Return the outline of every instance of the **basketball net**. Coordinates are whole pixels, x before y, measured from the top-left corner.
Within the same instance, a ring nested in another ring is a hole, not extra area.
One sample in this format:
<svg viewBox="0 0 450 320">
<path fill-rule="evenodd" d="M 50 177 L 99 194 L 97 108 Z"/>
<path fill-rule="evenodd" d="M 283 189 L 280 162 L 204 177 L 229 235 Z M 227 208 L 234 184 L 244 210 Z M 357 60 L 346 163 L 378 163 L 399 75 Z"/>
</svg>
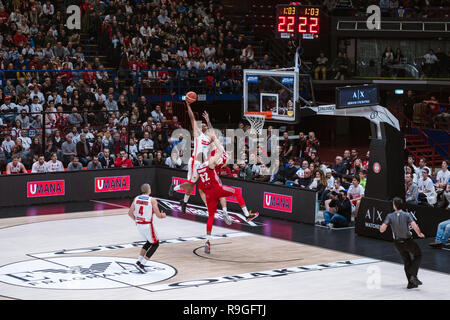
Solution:
<svg viewBox="0 0 450 320">
<path fill-rule="evenodd" d="M 255 135 L 257 134 L 260 135 L 262 134 L 262 129 L 263 129 L 266 118 L 270 118 L 271 114 L 267 112 L 245 112 L 244 115 L 247 120 L 250 124 L 251 128 L 250 129 L 250 134 Z"/>
</svg>

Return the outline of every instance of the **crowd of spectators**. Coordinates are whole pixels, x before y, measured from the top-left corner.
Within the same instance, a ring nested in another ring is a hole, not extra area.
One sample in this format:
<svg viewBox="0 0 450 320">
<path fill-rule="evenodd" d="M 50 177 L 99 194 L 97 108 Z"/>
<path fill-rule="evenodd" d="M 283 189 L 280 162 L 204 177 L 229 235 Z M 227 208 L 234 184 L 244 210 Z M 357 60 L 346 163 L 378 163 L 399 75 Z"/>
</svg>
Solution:
<svg viewBox="0 0 450 320">
<path fill-rule="evenodd" d="M 267 58 L 257 59 L 254 49 L 233 19 L 225 16 L 223 6 L 217 1 L 150 1 L 144 3 L 140 1 L 110 1 L 106 7 L 100 6 L 100 13 L 103 18 L 98 36 L 101 48 L 110 53 L 111 65 L 119 67 L 119 73 L 123 78 L 138 79 L 142 82 L 144 87 L 159 87 L 171 94 L 178 87 L 194 89 L 197 93 L 242 93 L 242 68 L 269 68 L 271 60 Z M 88 10 L 96 10 L 88 7 Z"/>
<path fill-rule="evenodd" d="M 330 63 L 324 52 L 320 52 L 319 57 L 317 57 L 313 64 L 314 68 L 314 80 L 325 80 L 329 79 L 340 80 L 345 80 L 351 78 L 352 74 L 352 64 L 346 52 L 339 51 L 337 57 Z"/>
<path fill-rule="evenodd" d="M 224 16 L 223 8 L 218 1 L 82 1 L 80 5 L 82 13 L 81 30 L 67 30 L 65 10 L 51 1 L 17 1 L 0 5 L 0 71 L 4 80 L 0 93 L 0 172 L 17 173 L 17 165 L 8 165 L 17 161 L 21 162 L 20 171 L 70 170 L 82 167 L 97 168 L 99 162 L 103 167 L 160 164 L 176 167 L 182 166 L 169 156 L 171 147 L 183 141 L 169 141 L 171 131 L 182 126 L 168 105 L 160 106 L 148 103 L 145 96 L 138 97 L 135 82 L 123 82 L 106 70 L 98 57 L 89 62 L 82 46 L 81 33 L 88 34 L 92 42 L 98 41 L 101 47 L 112 59 L 112 65 L 132 76 L 142 76 L 141 70 L 153 69 L 143 74 L 144 82 L 151 86 L 156 81 L 168 87 L 173 86 L 173 74 L 163 69 L 186 69 L 187 73 L 180 76 L 189 89 L 198 85 L 208 88 L 217 81 L 221 92 L 241 92 L 242 67 L 268 68 L 271 64 L 268 55 L 257 62 L 252 47 L 238 31 L 238 26 Z M 43 166 L 42 161 L 49 163 L 55 156 L 62 165 Z M 131 161 L 120 160 L 124 149 Z M 197 77 L 201 83 L 187 83 Z M 188 74 L 191 70 L 197 71 L 196 75 Z"/>
</svg>

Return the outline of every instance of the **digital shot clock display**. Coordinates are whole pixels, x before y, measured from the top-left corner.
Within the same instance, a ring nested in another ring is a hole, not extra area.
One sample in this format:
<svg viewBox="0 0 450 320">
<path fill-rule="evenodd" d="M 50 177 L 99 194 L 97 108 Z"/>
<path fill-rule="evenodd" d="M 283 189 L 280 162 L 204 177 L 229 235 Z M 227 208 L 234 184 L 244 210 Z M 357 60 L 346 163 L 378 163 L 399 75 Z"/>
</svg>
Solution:
<svg viewBox="0 0 450 320">
<path fill-rule="evenodd" d="M 321 11 L 320 7 L 295 5 L 277 5 L 276 10 L 276 32 L 277 38 L 284 39 L 318 39 L 320 35 L 320 29 Z"/>
</svg>

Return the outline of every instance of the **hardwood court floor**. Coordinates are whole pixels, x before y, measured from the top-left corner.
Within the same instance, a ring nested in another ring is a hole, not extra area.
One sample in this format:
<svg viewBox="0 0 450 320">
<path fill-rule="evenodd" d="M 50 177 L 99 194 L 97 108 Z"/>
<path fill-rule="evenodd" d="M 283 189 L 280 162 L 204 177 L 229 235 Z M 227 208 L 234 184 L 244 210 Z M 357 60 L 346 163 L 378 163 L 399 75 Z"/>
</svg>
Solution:
<svg viewBox="0 0 450 320">
<path fill-rule="evenodd" d="M 450 299 L 448 274 L 427 270 L 421 270 L 420 277 L 425 284 L 418 289 L 406 290 L 402 265 L 344 252 L 242 231 L 233 224 L 234 228 L 224 228 L 218 215 L 213 231 L 216 238 L 212 240 L 211 255 L 203 253 L 205 226 L 204 222 L 186 220 L 171 216 L 154 222 L 161 244 L 148 266 L 148 272 L 144 275 L 138 273 L 133 264 L 143 242 L 133 223 L 126 214 L 127 209 L 118 205 L 101 210 L 0 219 L 0 299 L 106 299 L 263 299 Z"/>
</svg>

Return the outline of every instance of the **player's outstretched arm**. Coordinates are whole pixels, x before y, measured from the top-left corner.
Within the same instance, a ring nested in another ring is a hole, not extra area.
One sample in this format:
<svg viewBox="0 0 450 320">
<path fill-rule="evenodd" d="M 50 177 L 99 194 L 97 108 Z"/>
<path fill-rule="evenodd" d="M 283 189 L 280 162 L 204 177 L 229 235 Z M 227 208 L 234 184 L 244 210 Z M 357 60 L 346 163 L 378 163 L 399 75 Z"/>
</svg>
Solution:
<svg viewBox="0 0 450 320">
<path fill-rule="evenodd" d="M 195 135 L 198 130 L 196 123 L 195 117 L 191 108 L 190 103 L 186 102 L 188 113 L 188 114 L 194 134 Z"/>
<path fill-rule="evenodd" d="M 165 212 L 160 211 L 158 206 L 157 203 L 156 199 L 152 198 L 151 200 L 153 211 L 159 219 L 160 218 L 165 218 L 166 216 Z"/>
<path fill-rule="evenodd" d="M 210 121 L 209 115 L 205 110 L 203 113 L 203 116 L 206 122 L 209 129 L 213 130 L 213 127 Z"/>
<path fill-rule="evenodd" d="M 211 139 L 212 144 L 214 144 L 216 148 L 216 152 L 214 156 L 209 159 L 209 167 L 214 169 L 217 164 L 219 159 L 222 157 L 223 153 L 223 149 L 222 145 L 215 135 L 213 135 L 212 134 Z"/>
</svg>

